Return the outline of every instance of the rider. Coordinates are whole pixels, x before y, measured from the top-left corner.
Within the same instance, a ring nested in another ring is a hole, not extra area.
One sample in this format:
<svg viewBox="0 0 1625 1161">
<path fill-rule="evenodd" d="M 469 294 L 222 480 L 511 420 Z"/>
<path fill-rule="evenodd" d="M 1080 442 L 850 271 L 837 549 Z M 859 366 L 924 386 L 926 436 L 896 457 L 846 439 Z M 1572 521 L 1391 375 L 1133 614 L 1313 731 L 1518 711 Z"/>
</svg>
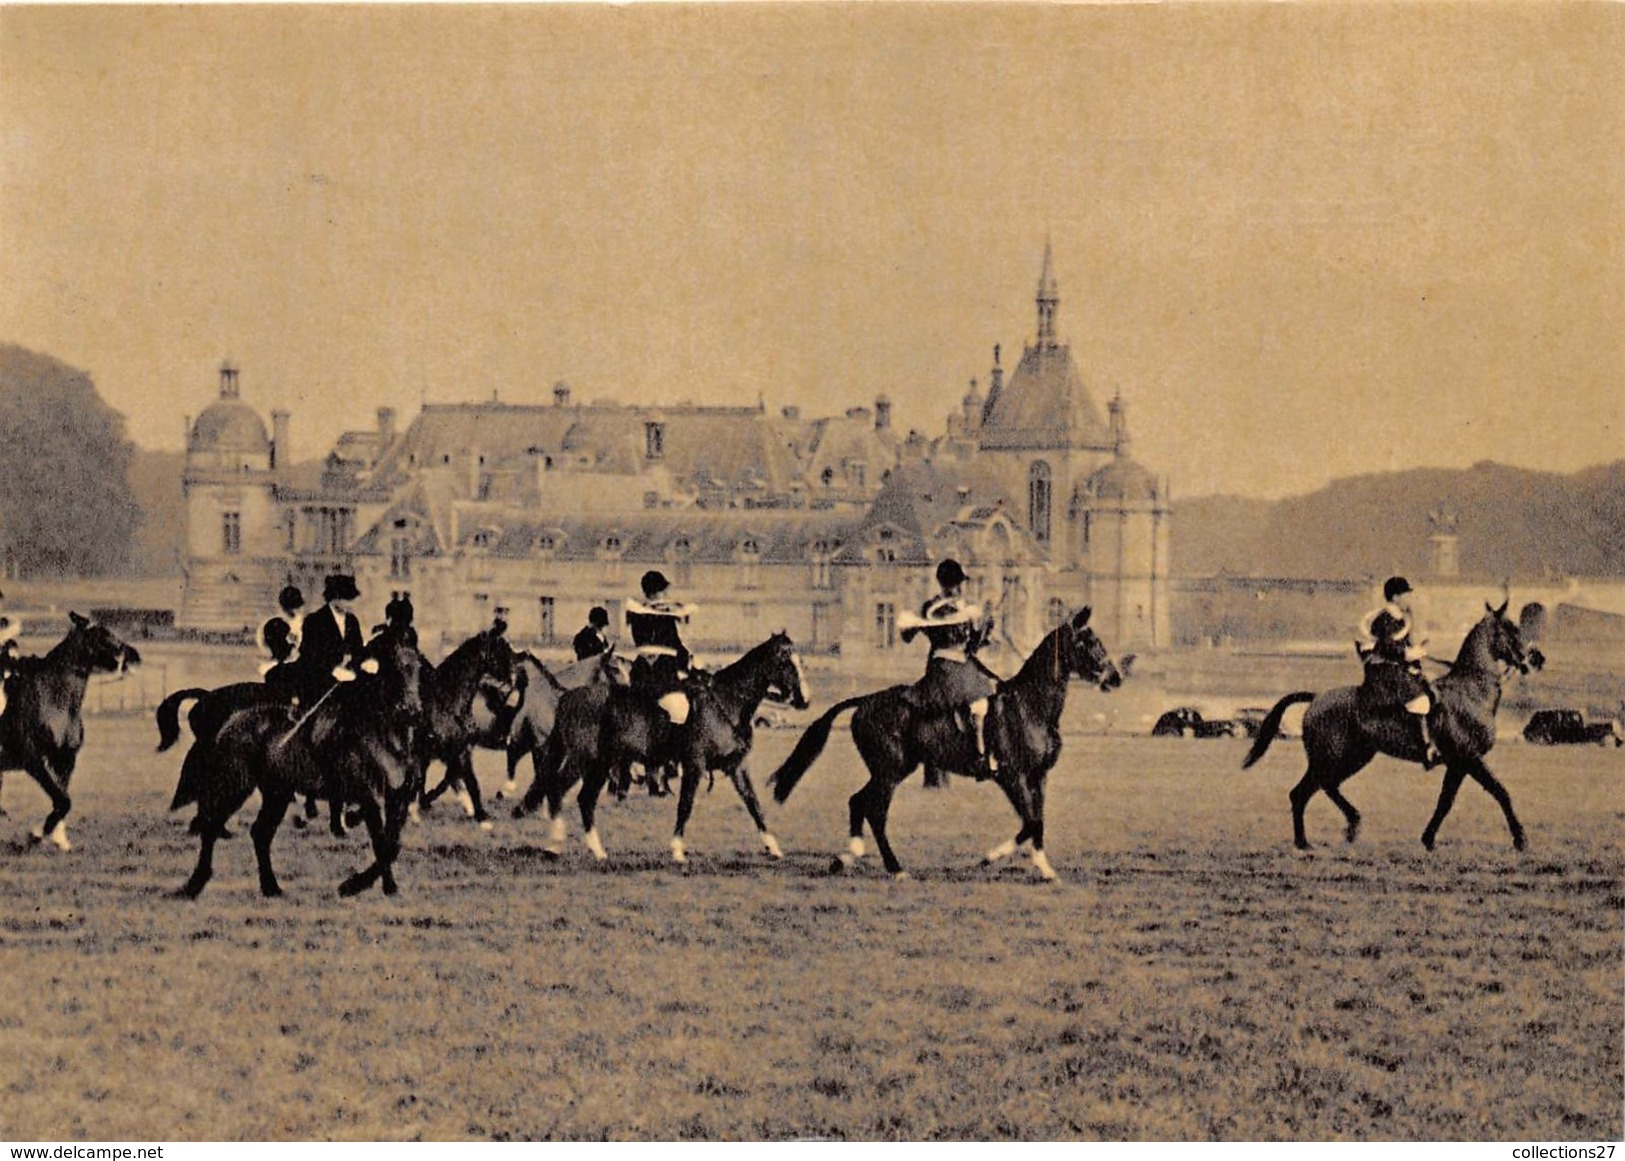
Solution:
<svg viewBox="0 0 1625 1161">
<path fill-rule="evenodd" d="M 408 592 L 404 591 L 392 591 L 390 601 L 386 604 L 383 624 L 374 627 L 373 632 L 374 637 L 385 631 L 395 631 L 406 643 L 415 648 L 417 644 L 417 635 L 414 625 L 415 611 Z"/>
<path fill-rule="evenodd" d="M 991 630 L 991 617 L 979 603 L 968 601 L 961 594 L 968 577 L 956 559 L 943 559 L 935 572 L 940 591 L 923 605 L 918 619 L 904 618 L 900 636 L 907 643 L 918 633 L 924 633 L 931 644 L 925 675 L 912 689 L 920 705 L 944 712 L 968 711 L 973 726 L 977 756 L 989 776 L 998 770 L 997 759 L 986 750 L 984 725 L 994 684 L 984 669 L 973 660 L 975 652 L 986 640 Z"/>
<path fill-rule="evenodd" d="M 324 606 L 304 618 L 299 656 L 295 664 L 295 687 L 303 715 L 293 728 L 300 728 L 316 706 L 338 684 L 355 680 L 359 671 L 376 670 L 377 661 L 361 661 L 365 646 L 359 621 L 350 608 L 350 603 L 360 597 L 353 575 L 335 574 L 325 578 L 323 594 Z M 330 768 L 323 771 L 324 795 L 329 801 L 331 830 L 336 834 L 343 835 L 342 814 L 337 770 Z"/>
<path fill-rule="evenodd" d="M 1399 705 L 1416 720 L 1424 752 L 1424 769 L 1431 769 L 1440 762 L 1441 756 L 1431 736 L 1428 715 L 1436 699 L 1433 689 L 1421 671 L 1421 663 L 1427 656 L 1425 639 L 1420 636 L 1409 598 L 1413 591 L 1405 577 L 1395 576 L 1386 580 L 1383 591 L 1384 605 L 1366 615 L 1360 629 L 1364 640 L 1359 649 L 1365 666 L 1365 690 L 1377 706 Z"/>
<path fill-rule="evenodd" d="M 686 723 L 689 711 L 689 700 L 680 688 L 689 675 L 691 656 L 681 640 L 678 624 L 688 620 L 695 607 L 665 598 L 671 584 L 661 572 L 650 570 L 641 577 L 641 599 L 628 600 L 626 607 L 626 618 L 634 647 L 634 659 L 631 671 L 631 686 L 647 690 L 674 725 Z"/>
<path fill-rule="evenodd" d="M 11 674 L 16 671 L 20 648 L 19 642 L 22 628 L 21 620 L 7 613 L 0 612 L 0 713 L 3 713 L 8 699 L 7 687 Z M 0 592 L 0 601 L 4 601 L 4 594 Z"/>
<path fill-rule="evenodd" d="M 278 613 L 263 623 L 257 634 L 258 645 L 269 659 L 261 663 L 259 671 L 266 686 L 285 700 L 292 700 L 295 695 L 296 669 L 295 664 L 302 630 L 304 598 L 300 588 L 290 584 L 281 589 L 278 599 Z"/>
<path fill-rule="evenodd" d="M 609 623 L 607 608 L 596 606 L 590 610 L 587 623 L 573 638 L 573 648 L 577 660 L 583 660 L 603 654 L 609 650 L 609 643 L 604 632 Z"/>
</svg>

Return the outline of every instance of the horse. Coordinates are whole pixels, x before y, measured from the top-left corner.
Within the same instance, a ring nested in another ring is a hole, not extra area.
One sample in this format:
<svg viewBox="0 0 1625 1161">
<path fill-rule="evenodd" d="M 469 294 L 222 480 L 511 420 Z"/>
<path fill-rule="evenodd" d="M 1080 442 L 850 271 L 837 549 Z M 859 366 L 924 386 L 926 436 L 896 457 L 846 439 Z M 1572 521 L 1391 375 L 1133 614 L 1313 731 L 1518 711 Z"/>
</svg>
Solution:
<svg viewBox="0 0 1625 1161">
<path fill-rule="evenodd" d="M 808 704 L 802 670 L 791 639 L 781 630 L 716 673 L 695 676 L 686 687 L 691 707 L 686 724 L 676 727 L 643 691 L 616 685 L 589 686 L 567 693 L 560 703 L 557 725 L 547 744 L 534 782 L 513 815 L 520 819 L 545 802 L 552 827 L 548 852 L 557 855 L 566 836 L 561 804 L 565 793 L 580 778 L 578 801 L 588 849 L 598 861 L 608 857 L 596 830 L 595 811 L 599 794 L 612 777 L 624 777 L 628 764 L 639 761 L 649 770 L 676 760 L 682 769 L 676 825 L 669 846 L 675 863 L 687 863 L 685 832 L 701 775 L 719 771 L 727 774 L 755 824 L 763 847 L 772 859 L 783 857 L 775 836 L 769 831 L 745 764 L 754 737 L 753 718 L 762 701 L 771 698 L 805 709 Z"/>
<path fill-rule="evenodd" d="M 507 780 L 494 796 L 498 801 L 517 792 L 517 767 L 527 755 L 536 769 L 548 736 L 552 733 L 560 698 L 567 691 L 585 685 L 619 680 L 612 651 L 572 663 L 555 672 L 527 650 L 514 654 L 518 685 L 524 692 L 517 710 L 472 738 L 473 745 L 506 752 Z M 427 791 L 419 801 L 425 810 L 449 790 L 454 790 L 469 816 L 489 827 L 478 783 L 470 766 L 460 774 L 448 765 L 446 777 L 432 790 Z M 509 723 L 504 730 L 495 727 Z"/>
<path fill-rule="evenodd" d="M 438 667 L 421 661 L 425 717 L 423 767 L 424 780 L 429 763 L 438 760 L 445 764 L 446 776 L 433 792 L 418 786 L 418 805 L 428 806 L 452 784 L 461 787 L 469 802 L 471 815 L 486 831 L 493 827 L 484 809 L 473 768 L 471 749 L 475 745 L 504 748 L 516 713 L 508 703 L 516 692 L 529 698 L 528 676 L 516 663 L 513 650 L 498 631 L 487 629 L 459 645 Z"/>
<path fill-rule="evenodd" d="M 1437 806 L 1421 837 L 1425 848 L 1433 851 L 1439 830 L 1465 778 L 1470 777 L 1485 789 L 1502 809 L 1516 850 L 1525 850 L 1526 836 L 1507 791 L 1483 761 L 1495 741 L 1495 716 L 1501 699 L 1503 677 L 1514 668 L 1524 674 L 1545 664 L 1539 649 L 1525 650 L 1518 626 L 1506 618 L 1507 601 L 1498 610 L 1486 603 L 1486 615 L 1469 631 L 1449 672 L 1434 684 L 1438 696 L 1430 715 L 1433 737 L 1446 766 Z M 1263 720 L 1242 768 L 1251 768 L 1268 749 L 1289 706 L 1307 702 L 1301 734 L 1308 761 L 1307 771 L 1290 793 L 1295 847 L 1310 850 L 1304 822 L 1305 806 L 1318 790 L 1324 793 L 1346 816 L 1345 841 L 1354 842 L 1362 819 L 1339 787 L 1380 753 L 1408 762 L 1424 762 L 1423 748 L 1407 711 L 1366 707 L 1357 687 L 1347 686 L 1320 693 L 1298 691 L 1280 699 Z"/>
<path fill-rule="evenodd" d="M 407 812 L 420 785 L 424 710 L 420 655 L 409 636 L 390 628 L 370 641 L 363 656 L 378 663 L 377 674 L 339 685 L 298 716 L 285 705 L 262 703 L 237 711 L 226 721 L 211 746 L 212 773 L 199 787 L 200 848 L 197 866 L 179 894 L 196 899 L 212 876 L 213 848 L 226 822 L 258 789 L 262 805 L 251 827 L 262 895 L 272 897 L 282 894 L 270 858 L 270 845 L 295 793 L 325 797 L 329 773 L 343 801 L 358 806 L 372 842 L 373 863 L 341 882 L 340 895 L 355 895 L 381 880 L 386 895 L 399 890 L 392 873 Z"/>
<path fill-rule="evenodd" d="M 1059 725 L 1067 694 L 1067 680 L 1074 673 L 1109 692 L 1121 685 L 1122 675 L 1089 624 L 1091 610 L 1087 606 L 1048 633 L 1010 681 L 1000 683 L 991 699 L 985 726 L 985 744 L 999 766 L 992 777 L 1019 815 L 1022 824 L 1015 837 L 989 851 L 982 862 L 988 866 L 1031 842 L 1033 866 L 1044 880 L 1056 877 L 1044 850 L 1044 797 L 1046 776 L 1059 757 L 1062 742 Z M 810 725 L 791 753 L 770 778 L 776 801 L 783 804 L 824 748 L 836 717 L 852 709 L 851 734 L 871 777 L 849 800 L 850 837 L 848 851 L 833 862 L 834 872 L 855 867 L 864 855 L 863 828 L 867 821 L 887 872 L 898 879 L 907 877 L 886 836 L 886 821 L 895 789 L 921 764 L 957 774 L 976 776 L 983 766 L 970 735 L 955 719 L 955 715 L 919 706 L 910 686 L 900 685 L 838 702 Z"/>
<path fill-rule="evenodd" d="M 0 772 L 21 769 L 30 774 L 50 799 L 51 807 L 44 821 L 29 832 L 35 843 L 47 837 L 62 851 L 72 850 L 65 823 L 72 806 L 69 785 L 84 738 L 83 703 L 90 675 L 94 672 L 123 673 L 141 661 L 138 651 L 104 627 L 70 611 L 71 629 L 44 658 L 21 658 L 7 684 L 7 708 L 0 715 Z"/>
<path fill-rule="evenodd" d="M 285 701 L 261 682 L 242 682 L 212 689 L 191 687 L 172 692 L 161 701 L 154 714 L 159 734 L 158 753 L 167 752 L 180 737 L 179 708 L 189 700 L 195 703 L 186 717 L 195 741 L 184 758 L 169 810 L 175 811 L 198 801 L 199 790 L 211 767 L 210 749 L 220 730 L 234 713 L 257 704 L 280 703 Z M 190 833 L 200 833 L 201 813 L 189 826 Z M 231 838 L 230 832 L 222 831 L 220 838 Z"/>
</svg>

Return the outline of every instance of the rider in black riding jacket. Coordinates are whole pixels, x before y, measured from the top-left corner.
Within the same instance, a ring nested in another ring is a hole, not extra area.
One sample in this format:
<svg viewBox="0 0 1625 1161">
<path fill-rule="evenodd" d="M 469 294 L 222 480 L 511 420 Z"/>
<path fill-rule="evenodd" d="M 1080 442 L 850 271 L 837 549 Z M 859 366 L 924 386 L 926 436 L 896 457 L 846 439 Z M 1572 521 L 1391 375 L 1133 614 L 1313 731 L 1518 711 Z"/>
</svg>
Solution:
<svg viewBox="0 0 1625 1161">
<path fill-rule="evenodd" d="M 967 711 L 973 728 L 977 755 L 987 774 L 997 773 L 997 759 L 986 750 L 985 721 L 994 686 L 990 676 L 972 659 L 991 631 L 991 618 L 981 604 L 964 599 L 962 591 L 968 577 L 955 559 L 944 559 L 936 571 L 940 592 L 923 604 L 919 618 L 902 618 L 901 636 L 906 643 L 922 632 L 931 644 L 925 675 L 913 688 L 913 695 L 922 706 L 944 712 Z"/>
<path fill-rule="evenodd" d="M 688 698 L 681 688 L 689 675 L 692 657 L 680 638 L 679 624 L 688 620 L 695 608 L 667 598 L 671 584 L 661 572 L 650 570 L 641 579 L 641 600 L 628 600 L 626 607 L 626 619 L 634 647 L 634 659 L 631 672 L 631 686 L 647 691 L 675 725 L 686 723 L 689 710 Z"/>
<path fill-rule="evenodd" d="M 1420 637 L 1408 597 L 1414 592 L 1405 577 L 1388 578 L 1384 586 L 1384 604 L 1363 618 L 1361 629 L 1363 641 L 1360 650 L 1365 668 L 1364 694 L 1378 707 L 1400 706 L 1416 721 L 1424 753 L 1424 768 L 1432 769 L 1442 758 L 1431 735 L 1428 716 L 1436 700 L 1435 692 L 1421 670 L 1421 663 L 1427 656 L 1426 641 Z"/>
</svg>

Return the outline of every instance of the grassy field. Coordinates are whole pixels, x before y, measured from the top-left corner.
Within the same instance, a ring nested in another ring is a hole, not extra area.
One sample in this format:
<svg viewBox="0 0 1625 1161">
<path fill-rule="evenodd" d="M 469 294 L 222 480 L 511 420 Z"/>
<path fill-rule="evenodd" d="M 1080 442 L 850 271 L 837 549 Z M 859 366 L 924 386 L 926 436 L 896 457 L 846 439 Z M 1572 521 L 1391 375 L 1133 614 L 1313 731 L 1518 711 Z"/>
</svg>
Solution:
<svg viewBox="0 0 1625 1161">
<path fill-rule="evenodd" d="M 845 847 L 845 800 L 861 779 L 843 734 L 772 822 L 788 857 L 768 863 L 730 788 L 700 798 L 686 874 L 664 864 L 671 805 L 641 798 L 600 812 L 609 863 L 592 865 L 572 814 L 572 848 L 556 863 L 541 857 L 544 823 L 506 821 L 484 834 L 444 805 L 409 833 L 398 898 L 337 899 L 336 882 L 363 860 L 361 844 L 285 827 L 276 846 L 286 899 L 260 900 L 246 836 L 220 847 L 215 881 L 194 904 L 170 898 L 196 857 L 182 817 L 165 814 L 179 756 L 154 754 L 150 722 L 106 716 L 89 721 L 68 855 L 24 841 L 46 802 L 24 776 L 7 776 L 0 822 L 0 1123 L 11 1140 L 893 1138 L 1578 1140 L 1621 1137 L 1624 757 L 1614 751 L 1505 746 L 1492 755 L 1531 834 L 1531 851 L 1515 855 L 1494 804 L 1469 784 L 1432 855 L 1419 846 L 1438 778 L 1382 762 L 1348 785 L 1367 822 L 1358 845 L 1342 845 L 1340 815 L 1321 799 L 1309 810 L 1313 855 L 1292 852 L 1286 791 L 1302 769 L 1295 743 L 1280 743 L 1257 770 L 1239 772 L 1242 742 L 1073 737 L 1051 782 L 1050 853 L 1063 881 L 1041 886 L 1024 863 L 983 871 L 978 853 L 1014 832 L 1015 818 L 992 788 L 961 782 L 945 793 L 905 786 L 893 811 L 892 836 L 915 880 L 893 883 L 874 864 L 842 878 L 827 874 L 831 854 Z M 763 734 L 755 769 L 764 776 L 794 738 Z M 481 757 L 488 792 L 497 785 L 495 756 Z"/>
</svg>

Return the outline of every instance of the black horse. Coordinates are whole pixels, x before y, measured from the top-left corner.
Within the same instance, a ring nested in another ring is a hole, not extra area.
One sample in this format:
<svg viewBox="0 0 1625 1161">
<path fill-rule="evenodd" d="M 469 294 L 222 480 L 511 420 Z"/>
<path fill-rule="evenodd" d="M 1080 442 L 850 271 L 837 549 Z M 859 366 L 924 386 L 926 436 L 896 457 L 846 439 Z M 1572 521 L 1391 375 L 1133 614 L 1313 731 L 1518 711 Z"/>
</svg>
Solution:
<svg viewBox="0 0 1625 1161">
<path fill-rule="evenodd" d="M 513 814 L 521 818 L 545 802 L 552 825 L 549 852 L 558 853 L 566 834 L 561 801 L 578 778 L 582 784 L 578 798 L 587 846 L 597 860 L 607 857 L 595 826 L 596 801 L 607 782 L 624 779 L 629 763 L 639 762 L 648 770 L 676 761 L 682 769 L 677 820 L 670 846 L 675 862 L 687 862 L 684 834 L 702 773 L 726 772 L 755 824 L 761 843 L 773 859 L 783 855 L 768 827 L 744 763 L 753 741 L 752 719 L 762 702 L 770 698 L 804 708 L 808 705 L 801 667 L 790 638 L 781 631 L 714 674 L 698 675 L 687 686 L 691 712 L 684 726 L 674 726 L 644 692 L 612 684 L 588 686 L 566 693 L 559 706 L 558 719 L 529 792 Z"/>
<path fill-rule="evenodd" d="M 140 662 L 139 653 L 102 625 L 95 624 L 75 612 L 70 612 L 71 627 L 65 638 L 43 658 L 22 657 L 7 684 L 7 706 L 0 718 L 0 772 L 21 769 L 28 772 L 52 801 L 44 822 L 31 830 L 31 838 L 36 842 L 47 837 L 62 851 L 71 850 L 65 821 L 73 803 L 68 788 L 84 738 L 83 701 L 92 672 L 121 672 Z"/>
<path fill-rule="evenodd" d="M 521 761 L 529 755 L 534 769 L 553 730 L 559 701 L 566 691 L 585 685 L 618 680 L 613 653 L 606 653 L 561 667 L 556 673 L 527 650 L 513 655 L 517 687 L 522 690 L 522 699 L 514 711 L 494 717 L 491 727 L 477 733 L 472 745 L 506 752 L 507 780 L 493 797 L 499 800 L 517 792 L 517 770 Z M 426 808 L 448 791 L 454 792 L 468 816 L 484 823 L 488 817 L 471 768 L 465 780 L 448 766 L 445 779 L 422 796 L 421 805 Z"/>
<path fill-rule="evenodd" d="M 174 811 L 197 802 L 201 785 L 212 768 L 211 750 L 214 740 L 232 715 L 251 706 L 286 701 L 261 682 L 242 682 L 212 689 L 191 687 L 172 692 L 161 701 L 155 712 L 159 735 L 158 753 L 167 752 L 180 738 L 179 710 L 188 700 L 194 703 L 186 718 L 194 739 L 184 758 L 169 810 Z M 201 818 L 200 814 L 190 825 L 190 833 L 200 833 Z M 222 831 L 219 838 L 230 838 L 229 832 Z"/>
<path fill-rule="evenodd" d="M 423 705 L 420 675 L 421 657 L 410 637 L 391 629 L 374 638 L 364 655 L 379 662 L 376 675 L 339 686 L 300 717 L 281 704 L 257 704 L 232 714 L 216 737 L 210 753 L 214 769 L 200 783 L 200 851 L 197 866 L 180 894 L 196 898 L 211 878 L 214 845 L 227 820 L 258 790 L 262 806 L 251 828 L 259 870 L 260 890 L 267 897 L 282 894 L 270 860 L 270 844 L 295 793 L 324 796 L 327 771 L 333 774 L 342 800 L 359 808 L 371 839 L 375 861 L 340 884 L 340 894 L 355 895 L 381 879 L 386 895 L 398 890 L 392 873 L 407 812 L 421 784 Z"/>
<path fill-rule="evenodd" d="M 1495 716 L 1501 699 L 1503 674 L 1513 668 L 1524 674 L 1545 664 L 1538 649 L 1525 650 L 1519 628 L 1505 616 L 1509 601 L 1497 609 L 1486 604 L 1486 615 L 1469 632 L 1449 673 L 1434 684 L 1438 695 L 1430 717 L 1433 736 L 1446 765 L 1438 803 L 1421 839 L 1429 851 L 1465 777 L 1473 777 L 1502 808 L 1516 850 L 1525 849 L 1526 838 L 1507 791 L 1482 760 L 1495 743 Z M 1296 848 L 1309 849 L 1304 820 L 1305 806 L 1317 791 L 1322 791 L 1346 815 L 1345 841 L 1354 842 L 1360 825 L 1360 815 L 1339 787 L 1380 753 L 1419 764 L 1425 756 L 1409 713 L 1399 709 L 1369 709 L 1356 686 L 1321 692 L 1299 691 L 1279 700 L 1261 723 L 1258 735 L 1243 763 L 1244 770 L 1259 761 L 1277 734 L 1286 709 L 1307 701 L 1301 737 L 1310 764 L 1290 795 Z"/>
<path fill-rule="evenodd" d="M 505 749 L 518 709 L 513 695 L 529 698 L 528 676 L 518 667 L 512 648 L 497 630 L 487 629 L 459 645 L 438 667 L 421 662 L 426 727 L 423 734 L 425 776 L 428 764 L 437 760 L 445 764 L 446 776 L 432 792 L 419 785 L 419 804 L 428 806 L 451 786 L 458 786 L 467 796 L 471 815 L 486 830 L 492 829 L 474 772 L 471 751 L 476 746 Z"/>
<path fill-rule="evenodd" d="M 1067 679 L 1074 673 L 1109 691 L 1121 684 L 1122 676 L 1088 623 L 1091 609 L 1085 608 L 1047 634 L 1013 678 L 1001 684 L 990 700 L 984 741 L 999 765 L 994 779 L 1022 819 L 1016 837 L 988 852 L 984 862 L 992 863 L 1031 842 L 1034 867 L 1045 880 L 1056 877 L 1043 850 L 1045 778 L 1062 750 L 1059 724 L 1067 694 Z M 982 767 L 973 740 L 952 715 L 920 707 L 910 686 L 899 686 L 838 702 L 812 724 L 770 780 L 776 800 L 782 804 L 825 747 L 836 716 L 855 707 L 850 729 L 871 778 L 849 801 L 850 837 L 848 853 L 836 860 L 835 870 L 853 866 L 864 856 L 863 827 L 869 825 L 887 871 L 898 878 L 906 876 L 886 837 L 886 820 L 896 787 L 923 763 L 947 773 L 974 774 Z"/>
</svg>

